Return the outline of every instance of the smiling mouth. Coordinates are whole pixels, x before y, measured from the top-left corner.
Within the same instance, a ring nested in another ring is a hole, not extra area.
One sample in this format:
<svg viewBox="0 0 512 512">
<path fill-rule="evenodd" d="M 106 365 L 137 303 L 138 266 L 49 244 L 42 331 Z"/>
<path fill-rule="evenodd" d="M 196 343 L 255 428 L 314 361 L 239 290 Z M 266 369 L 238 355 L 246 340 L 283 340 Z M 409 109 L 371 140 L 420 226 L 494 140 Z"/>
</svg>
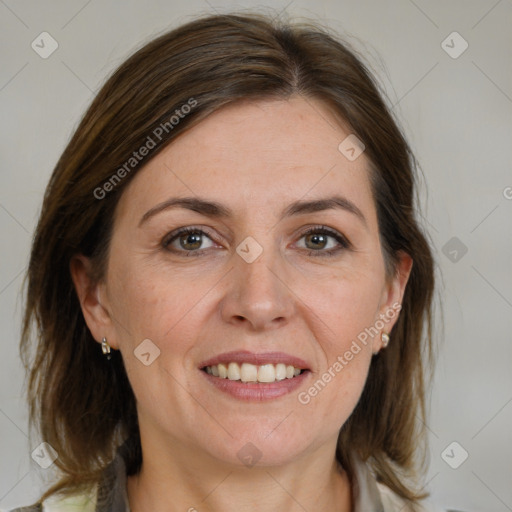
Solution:
<svg viewBox="0 0 512 512">
<path fill-rule="evenodd" d="M 303 369 L 290 365 L 286 365 L 282 363 L 272 364 L 255 365 L 250 363 L 243 363 L 240 365 L 236 362 L 231 362 L 226 364 L 222 363 L 201 368 L 201 370 L 214 377 L 247 383 L 272 383 L 288 379 L 292 379 L 308 371 L 307 369 Z"/>
</svg>

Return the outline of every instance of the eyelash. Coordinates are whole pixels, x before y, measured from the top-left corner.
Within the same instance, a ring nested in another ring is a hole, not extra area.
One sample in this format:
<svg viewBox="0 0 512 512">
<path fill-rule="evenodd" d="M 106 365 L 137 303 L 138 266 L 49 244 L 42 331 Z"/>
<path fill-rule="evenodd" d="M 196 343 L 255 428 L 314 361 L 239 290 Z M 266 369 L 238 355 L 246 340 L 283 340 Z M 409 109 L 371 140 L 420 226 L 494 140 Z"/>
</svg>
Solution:
<svg viewBox="0 0 512 512">
<path fill-rule="evenodd" d="M 329 250 L 306 250 L 308 255 L 314 257 L 329 257 L 334 256 L 342 250 L 352 249 L 352 245 L 345 237 L 336 231 L 325 226 L 320 225 L 309 228 L 300 235 L 299 240 L 308 235 L 313 234 L 319 234 L 328 235 L 336 240 L 341 245 L 338 247 L 329 249 Z M 162 246 L 167 250 L 175 253 L 186 253 L 185 257 L 194 256 L 198 257 L 204 254 L 208 249 L 191 251 L 169 249 L 168 246 L 176 239 L 185 234 L 196 234 L 205 235 L 213 241 L 212 234 L 204 228 L 200 229 L 195 227 L 184 227 L 166 236 L 162 242 Z"/>
<path fill-rule="evenodd" d="M 329 257 L 334 256 L 343 250 L 350 249 L 351 245 L 349 241 L 342 235 L 336 231 L 332 229 L 325 226 L 315 226 L 309 228 L 305 231 L 301 233 L 299 240 L 308 235 L 313 234 L 317 234 L 328 235 L 336 240 L 340 245 L 339 247 L 328 249 L 330 250 L 307 250 L 308 256 L 319 257 Z"/>
</svg>

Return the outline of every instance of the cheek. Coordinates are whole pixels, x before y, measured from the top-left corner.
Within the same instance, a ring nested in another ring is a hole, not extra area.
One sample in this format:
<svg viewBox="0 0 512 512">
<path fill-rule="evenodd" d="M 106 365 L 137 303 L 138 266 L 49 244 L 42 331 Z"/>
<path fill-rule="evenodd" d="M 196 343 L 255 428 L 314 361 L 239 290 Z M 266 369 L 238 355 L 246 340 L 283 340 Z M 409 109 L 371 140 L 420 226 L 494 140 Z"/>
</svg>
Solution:
<svg viewBox="0 0 512 512">
<path fill-rule="evenodd" d="M 187 339 L 183 334 L 183 330 L 192 329 L 194 322 L 186 321 L 193 313 L 194 308 L 206 293 L 208 283 L 204 280 L 195 280 L 191 275 L 189 280 L 183 278 L 178 271 L 170 274 L 168 269 L 162 269 L 138 260 L 121 262 L 113 268 L 110 278 L 110 287 L 111 291 L 110 302 L 113 306 L 114 314 L 123 324 L 129 337 L 135 342 L 139 342 L 146 338 L 154 339 L 159 344 L 169 337 L 174 337 L 173 332 L 180 332 L 179 339 Z"/>
<path fill-rule="evenodd" d="M 188 356 L 194 346 L 204 309 L 200 299 L 207 292 L 209 283 L 205 282 L 204 289 L 197 286 L 187 286 L 183 279 L 167 275 L 163 278 L 163 272 L 152 266 L 135 261 L 125 262 L 113 268 L 110 277 L 111 300 L 116 318 L 116 332 L 119 337 L 122 355 L 128 378 L 136 398 L 139 414 L 152 418 L 163 428 L 180 429 L 179 415 L 170 414 L 170 410 L 181 409 L 186 410 L 191 407 L 189 394 L 185 389 L 189 377 Z M 168 409 L 162 408 L 163 389 L 166 389 L 165 399 L 170 405 Z M 143 353 L 149 353 L 145 365 Z"/>
<path fill-rule="evenodd" d="M 325 347 L 331 358 L 345 352 L 350 346 L 352 341 L 356 339 L 375 323 L 381 297 L 381 278 L 378 274 L 355 272 L 340 273 L 318 283 L 313 294 L 309 294 L 307 305 L 312 309 L 322 328 Z"/>
<path fill-rule="evenodd" d="M 357 272 L 353 270 L 334 274 L 327 279 L 318 279 L 313 293 L 309 294 L 307 305 L 314 314 L 309 316 L 312 323 L 310 327 L 323 354 L 322 363 L 314 375 L 308 388 L 298 397 L 301 404 L 335 430 L 347 420 L 357 403 L 364 387 L 372 357 L 372 337 L 366 332 L 375 323 L 380 297 L 380 275 L 371 271 Z"/>
</svg>

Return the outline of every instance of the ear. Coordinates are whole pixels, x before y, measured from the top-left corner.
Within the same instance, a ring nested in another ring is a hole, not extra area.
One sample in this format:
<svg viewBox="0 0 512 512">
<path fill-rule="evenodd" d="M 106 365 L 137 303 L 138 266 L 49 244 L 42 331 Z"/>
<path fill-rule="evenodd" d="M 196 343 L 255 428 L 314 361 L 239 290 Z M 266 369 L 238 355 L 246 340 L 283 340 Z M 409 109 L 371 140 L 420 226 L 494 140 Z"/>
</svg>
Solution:
<svg viewBox="0 0 512 512">
<path fill-rule="evenodd" d="M 102 299 L 106 297 L 105 286 L 103 283 L 96 283 L 91 279 L 92 273 L 92 267 L 90 259 L 80 254 L 72 257 L 70 263 L 70 272 L 85 320 L 88 327 L 96 341 L 100 343 L 103 337 L 107 338 L 109 344 L 112 348 L 117 349 L 112 320 L 108 308 L 108 303 Z"/>
<path fill-rule="evenodd" d="M 378 336 L 374 337 L 374 343 L 373 350 L 375 355 L 383 346 L 382 339 L 382 333 L 389 334 L 398 319 L 405 290 L 412 269 L 413 261 L 410 255 L 403 251 L 399 251 L 395 275 L 387 280 L 383 290 L 376 325 L 384 324 Z"/>
</svg>

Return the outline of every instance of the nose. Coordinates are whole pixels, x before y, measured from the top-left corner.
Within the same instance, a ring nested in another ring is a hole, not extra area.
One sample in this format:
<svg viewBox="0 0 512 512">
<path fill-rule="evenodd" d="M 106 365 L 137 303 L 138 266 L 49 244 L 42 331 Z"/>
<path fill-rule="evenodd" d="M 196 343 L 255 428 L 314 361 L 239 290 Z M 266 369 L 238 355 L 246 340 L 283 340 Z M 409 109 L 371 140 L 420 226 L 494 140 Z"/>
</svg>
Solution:
<svg viewBox="0 0 512 512">
<path fill-rule="evenodd" d="M 295 311 L 294 300 L 294 294 L 287 284 L 284 269 L 284 265 L 280 263 L 278 255 L 269 250 L 265 250 L 252 264 L 247 262 L 237 254 L 234 255 L 234 268 L 229 274 L 230 282 L 221 304 L 221 314 L 224 321 L 237 325 L 246 324 L 252 331 L 263 331 L 272 330 L 288 323 Z"/>
</svg>

